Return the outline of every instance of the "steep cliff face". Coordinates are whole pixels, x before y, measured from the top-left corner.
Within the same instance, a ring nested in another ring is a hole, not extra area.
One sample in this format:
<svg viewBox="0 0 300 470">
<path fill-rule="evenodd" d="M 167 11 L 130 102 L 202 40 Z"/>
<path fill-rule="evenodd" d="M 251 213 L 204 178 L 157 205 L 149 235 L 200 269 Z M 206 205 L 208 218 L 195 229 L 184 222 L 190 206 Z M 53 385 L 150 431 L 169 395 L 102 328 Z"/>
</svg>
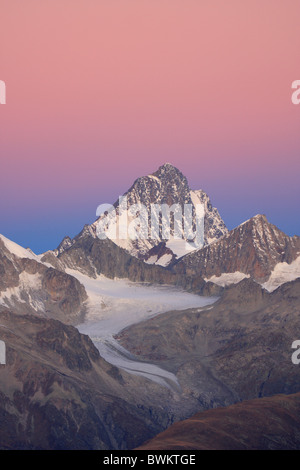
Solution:
<svg viewBox="0 0 300 470">
<path fill-rule="evenodd" d="M 19 276 L 17 270 L 12 262 L 6 255 L 1 248 L 1 239 L 0 241 L 0 292 L 2 292 L 10 288 L 17 286 L 19 281 Z"/>
</svg>

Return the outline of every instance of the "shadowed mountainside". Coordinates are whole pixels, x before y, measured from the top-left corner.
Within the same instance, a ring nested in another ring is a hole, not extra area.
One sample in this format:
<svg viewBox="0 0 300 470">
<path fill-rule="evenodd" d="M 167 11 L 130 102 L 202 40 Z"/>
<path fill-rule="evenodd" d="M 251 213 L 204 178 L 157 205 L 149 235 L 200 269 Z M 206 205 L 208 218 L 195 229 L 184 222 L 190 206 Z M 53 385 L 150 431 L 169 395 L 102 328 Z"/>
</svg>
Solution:
<svg viewBox="0 0 300 470">
<path fill-rule="evenodd" d="M 6 365 L 0 365 L 0 449 L 127 449 L 136 446 L 164 429 L 172 422 L 168 410 L 164 410 L 160 404 L 170 402 L 170 392 L 145 379 L 127 374 L 104 361 L 88 336 L 80 334 L 73 326 L 64 324 L 59 321 L 26 314 L 18 315 L 3 307 L 0 311 L 0 336 L 6 345 Z M 158 404 L 156 399 L 157 396 L 161 397 Z"/>
<path fill-rule="evenodd" d="M 143 360 L 153 362 L 176 375 L 183 390 L 183 395 L 189 396 L 193 404 L 189 414 L 217 406 L 225 406 L 243 400 L 283 393 L 297 393 L 300 389 L 300 380 L 299 369 L 291 361 L 292 350 L 291 346 L 297 335 L 299 328 L 300 301 L 300 279 L 284 285 L 271 294 L 249 279 L 245 279 L 238 284 L 225 289 L 222 299 L 208 308 L 169 312 L 132 326 L 120 332 L 117 337 L 124 347 Z M 193 400 L 197 400 L 198 410 Z"/>
</svg>

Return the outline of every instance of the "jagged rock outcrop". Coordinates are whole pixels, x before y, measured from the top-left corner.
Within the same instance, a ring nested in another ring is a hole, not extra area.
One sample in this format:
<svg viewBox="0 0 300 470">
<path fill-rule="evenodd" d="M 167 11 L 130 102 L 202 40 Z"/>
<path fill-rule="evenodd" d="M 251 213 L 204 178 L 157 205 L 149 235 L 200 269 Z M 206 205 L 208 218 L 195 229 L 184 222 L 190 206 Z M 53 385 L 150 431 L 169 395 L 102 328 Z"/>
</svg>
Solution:
<svg viewBox="0 0 300 470">
<path fill-rule="evenodd" d="M 257 215 L 231 231 L 221 239 L 204 248 L 191 253 L 182 258 L 175 263 L 173 267 L 175 272 L 191 276 L 196 274 L 204 278 L 209 278 L 213 276 L 219 276 L 224 273 L 231 273 L 240 272 L 250 276 L 261 283 L 267 280 L 276 264 L 284 262 L 290 263 L 298 257 L 300 252 L 300 236 L 289 237 L 272 224 L 268 222 L 264 215 Z"/>
</svg>

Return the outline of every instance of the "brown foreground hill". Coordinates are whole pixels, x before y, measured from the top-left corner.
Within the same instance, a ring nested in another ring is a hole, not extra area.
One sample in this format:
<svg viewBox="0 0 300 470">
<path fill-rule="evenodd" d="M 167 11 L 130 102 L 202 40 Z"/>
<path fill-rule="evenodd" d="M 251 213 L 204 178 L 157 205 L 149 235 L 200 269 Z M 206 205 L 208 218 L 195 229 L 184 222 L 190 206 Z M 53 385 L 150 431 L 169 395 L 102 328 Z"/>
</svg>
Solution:
<svg viewBox="0 0 300 470">
<path fill-rule="evenodd" d="M 251 400 L 235 404 L 228 407 L 222 407 L 198 413 L 189 419 L 174 424 L 168 429 L 140 446 L 137 450 L 270 450 L 300 450 L 300 393 L 291 395 L 279 395 L 272 397 Z"/>
</svg>

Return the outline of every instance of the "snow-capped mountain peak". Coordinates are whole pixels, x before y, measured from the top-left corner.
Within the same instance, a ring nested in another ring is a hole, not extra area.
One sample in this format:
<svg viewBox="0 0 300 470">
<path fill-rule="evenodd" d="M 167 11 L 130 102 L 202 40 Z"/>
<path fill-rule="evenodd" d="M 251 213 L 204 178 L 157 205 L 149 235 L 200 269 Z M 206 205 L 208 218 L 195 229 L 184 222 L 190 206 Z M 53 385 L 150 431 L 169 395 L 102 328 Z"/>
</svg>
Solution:
<svg viewBox="0 0 300 470">
<path fill-rule="evenodd" d="M 119 200 L 114 203 L 115 210 L 108 214 L 100 216 L 92 226 L 94 233 L 105 232 L 106 236 L 119 246 L 126 249 L 131 255 L 144 260 L 151 264 L 159 264 L 164 266 L 195 249 L 199 248 L 192 236 L 197 226 L 197 206 L 203 208 L 203 241 L 201 246 L 205 246 L 225 235 L 228 231 L 216 208 L 213 207 L 207 194 L 203 190 L 194 191 L 190 189 L 187 179 L 180 170 L 169 163 L 165 163 L 154 172 L 148 175 L 138 178 L 123 196 L 124 203 Z M 170 236 L 166 236 L 163 227 L 161 212 L 153 212 L 154 207 L 169 207 L 171 214 L 169 218 L 170 228 Z M 126 223 L 135 225 L 137 237 L 125 236 L 120 236 L 120 225 L 126 216 Z M 174 214 L 181 222 L 182 230 L 180 236 L 174 235 L 175 227 Z M 159 228 L 159 232 L 153 239 L 151 229 L 155 222 Z M 190 214 L 190 232 L 188 236 L 184 229 L 187 225 L 187 214 Z M 141 226 L 144 222 L 146 236 L 141 236 Z M 138 208 L 143 205 L 143 215 Z M 136 213 L 130 212 L 132 208 L 136 208 Z"/>
</svg>

